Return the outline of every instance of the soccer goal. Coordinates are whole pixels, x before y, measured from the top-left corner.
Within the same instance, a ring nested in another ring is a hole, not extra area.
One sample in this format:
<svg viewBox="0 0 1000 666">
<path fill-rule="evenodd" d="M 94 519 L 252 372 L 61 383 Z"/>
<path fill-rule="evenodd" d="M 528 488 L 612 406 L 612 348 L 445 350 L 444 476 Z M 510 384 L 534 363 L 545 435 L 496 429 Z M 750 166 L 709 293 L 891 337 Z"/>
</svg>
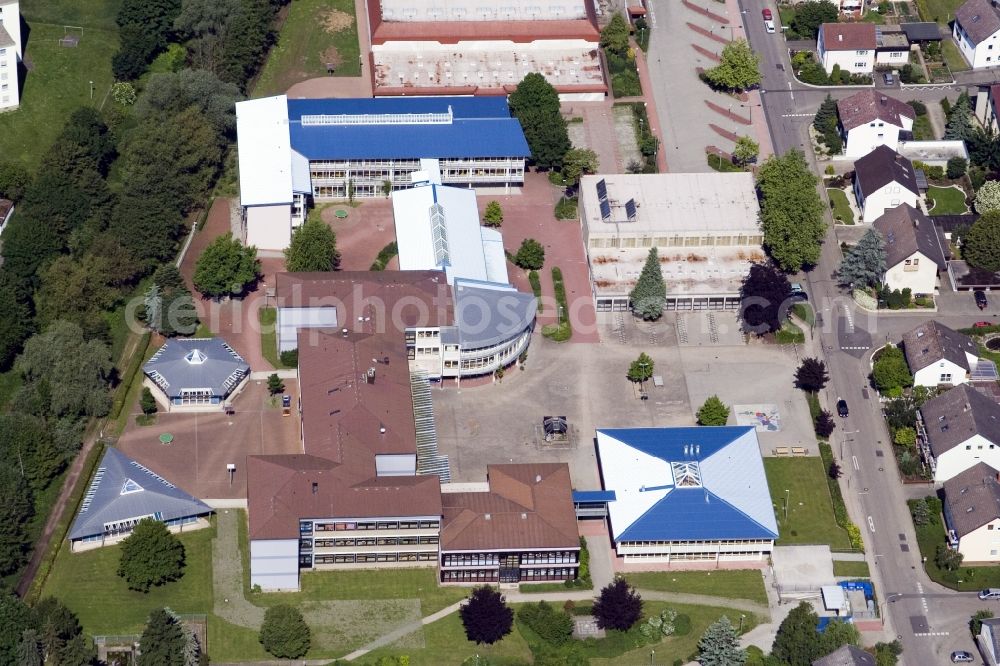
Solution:
<svg viewBox="0 0 1000 666">
<path fill-rule="evenodd" d="M 83 27 L 77 26 L 64 26 L 64 36 L 58 40 L 61 47 L 73 48 L 77 47 L 82 37 L 83 31 Z"/>
</svg>

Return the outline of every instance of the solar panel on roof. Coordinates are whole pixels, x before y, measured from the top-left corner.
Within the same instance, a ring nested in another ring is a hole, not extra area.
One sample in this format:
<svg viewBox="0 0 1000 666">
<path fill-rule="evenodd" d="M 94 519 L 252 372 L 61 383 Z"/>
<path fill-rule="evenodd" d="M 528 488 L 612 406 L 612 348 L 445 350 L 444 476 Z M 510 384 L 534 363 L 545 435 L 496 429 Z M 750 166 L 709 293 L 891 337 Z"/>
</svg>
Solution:
<svg viewBox="0 0 1000 666">
<path fill-rule="evenodd" d="M 635 222 L 637 215 L 637 207 L 635 203 L 634 199 L 630 199 L 626 202 L 625 206 L 627 217 L 629 222 Z"/>
<path fill-rule="evenodd" d="M 596 188 L 599 201 L 607 201 L 608 198 L 606 182 L 604 178 L 598 181 Z"/>
<path fill-rule="evenodd" d="M 611 218 L 611 212 L 610 203 L 606 200 L 602 200 L 600 203 L 601 216 L 603 221 L 609 221 Z"/>
</svg>

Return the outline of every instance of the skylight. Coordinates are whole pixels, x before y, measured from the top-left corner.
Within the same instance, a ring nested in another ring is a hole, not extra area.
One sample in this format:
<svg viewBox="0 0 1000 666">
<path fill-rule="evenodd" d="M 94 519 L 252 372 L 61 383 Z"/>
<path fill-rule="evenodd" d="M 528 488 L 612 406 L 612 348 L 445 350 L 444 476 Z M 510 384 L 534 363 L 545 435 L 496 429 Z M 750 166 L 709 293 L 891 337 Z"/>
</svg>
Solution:
<svg viewBox="0 0 1000 666">
<path fill-rule="evenodd" d="M 686 461 L 684 462 L 671 462 L 671 468 L 674 478 L 675 487 L 680 488 L 695 488 L 702 487 L 702 481 L 698 462 L 694 461 Z"/>
<path fill-rule="evenodd" d="M 144 490 L 141 486 L 131 479 L 126 479 L 124 483 L 120 492 L 120 495 L 125 495 L 138 492 L 142 492 Z"/>
<path fill-rule="evenodd" d="M 193 364 L 202 364 L 208 359 L 199 349 L 195 349 L 185 355 L 185 359 L 188 363 Z"/>
</svg>

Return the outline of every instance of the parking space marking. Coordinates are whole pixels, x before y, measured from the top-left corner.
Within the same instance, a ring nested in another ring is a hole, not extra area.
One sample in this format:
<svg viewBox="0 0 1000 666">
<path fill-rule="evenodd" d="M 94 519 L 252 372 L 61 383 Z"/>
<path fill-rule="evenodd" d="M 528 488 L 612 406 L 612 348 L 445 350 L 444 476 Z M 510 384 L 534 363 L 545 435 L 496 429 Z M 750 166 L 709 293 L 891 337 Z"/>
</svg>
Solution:
<svg viewBox="0 0 1000 666">
<path fill-rule="evenodd" d="M 867 519 L 868 524 L 871 531 L 873 534 L 875 531 L 875 527 L 874 522 L 871 516 L 868 516 Z"/>
<path fill-rule="evenodd" d="M 856 455 L 852 455 L 852 460 L 855 471 L 859 471 L 859 463 L 857 458 Z"/>
</svg>

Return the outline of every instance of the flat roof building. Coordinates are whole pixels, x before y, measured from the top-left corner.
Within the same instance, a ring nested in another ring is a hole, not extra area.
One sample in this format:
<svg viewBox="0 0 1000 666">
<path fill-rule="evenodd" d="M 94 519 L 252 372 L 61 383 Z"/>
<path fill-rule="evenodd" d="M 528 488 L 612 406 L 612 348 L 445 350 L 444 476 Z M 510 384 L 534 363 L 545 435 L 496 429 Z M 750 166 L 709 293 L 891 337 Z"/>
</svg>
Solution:
<svg viewBox="0 0 1000 666">
<path fill-rule="evenodd" d="M 543 4 L 525 0 L 516 0 L 499 5 L 489 1 L 426 3 L 415 0 L 368 0 L 375 95 L 507 95 L 529 73 L 540 73 L 556 88 L 562 100 L 599 101 L 608 93 L 599 53 L 599 33 L 593 6 L 583 0 L 564 0 Z"/>
<path fill-rule="evenodd" d="M 637 280 L 650 248 L 657 247 L 668 294 L 666 309 L 738 309 L 740 285 L 752 262 L 764 258 L 757 197 L 752 174 L 746 173 L 706 173 L 678 174 L 660 174 L 583 176 L 579 190 L 579 207 L 597 311 L 628 310 L 628 295 Z"/>
<path fill-rule="evenodd" d="M 615 499 L 607 503 L 614 549 L 626 562 L 731 561 L 763 561 L 771 554 L 778 530 L 755 428 L 740 426 L 597 429 L 597 445 L 603 488 L 614 492 Z"/>
<path fill-rule="evenodd" d="M 531 155 L 518 120 L 511 117 L 505 98 L 446 97 L 354 99 L 288 99 L 284 95 L 238 102 L 236 106 L 240 164 L 240 193 L 246 242 L 264 250 L 284 249 L 290 242 L 291 230 L 303 222 L 310 201 L 382 196 L 387 182 L 392 190 L 412 187 L 412 173 L 432 169 L 440 174 L 442 184 L 469 187 L 518 187 L 523 184 L 525 159 Z"/>
</svg>

